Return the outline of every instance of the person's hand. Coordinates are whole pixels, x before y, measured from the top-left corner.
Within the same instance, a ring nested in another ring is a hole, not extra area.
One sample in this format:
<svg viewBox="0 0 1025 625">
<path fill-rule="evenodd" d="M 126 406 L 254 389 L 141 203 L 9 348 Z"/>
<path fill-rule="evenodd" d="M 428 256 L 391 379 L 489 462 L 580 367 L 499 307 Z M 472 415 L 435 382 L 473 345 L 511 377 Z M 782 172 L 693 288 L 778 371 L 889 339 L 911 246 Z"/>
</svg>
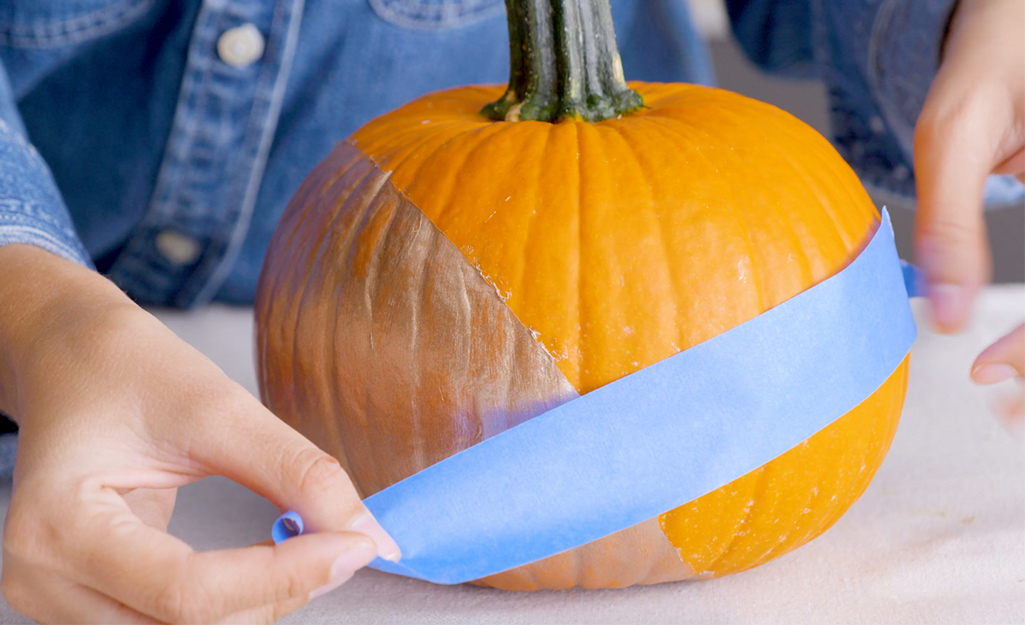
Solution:
<svg viewBox="0 0 1025 625">
<path fill-rule="evenodd" d="M 1022 392 L 998 395 L 991 405 L 992 409 L 1010 431 L 1020 438 L 1025 438 L 1025 392 L 1021 384 L 1025 378 L 1025 324 L 1021 324 L 1017 329 L 1006 335 L 983 351 L 976 360 L 972 369 L 972 379 L 979 384 L 993 384 L 1014 378 L 1019 382 L 1017 389 Z"/>
<path fill-rule="evenodd" d="M 14 609 L 42 622 L 257 622 L 274 620 L 341 583 L 376 555 L 397 560 L 398 548 L 366 510 L 339 464 L 266 410 L 255 398 L 100 276 L 34 247 L 0 247 L 0 408 L 21 425 L 12 497 L 3 536 L 2 593 Z M 275 546 L 265 543 L 240 549 L 198 552 L 165 532 L 178 486 L 215 474 L 226 476 L 264 496 L 283 509 L 297 510 L 314 532 Z"/>
<path fill-rule="evenodd" d="M 1025 3 L 1020 0 L 960 0 L 950 25 L 941 66 L 928 95 L 916 127 L 914 153 L 919 203 L 916 220 L 915 255 L 926 275 L 928 296 L 933 319 L 939 331 L 956 332 L 967 322 L 974 299 L 991 274 L 983 211 L 983 186 L 990 173 L 1013 174 L 1025 182 L 1025 38 L 1022 30 L 1025 23 Z M 1023 325 L 983 352 L 972 367 L 972 377 L 977 383 L 987 384 L 1025 375 L 1025 330 Z M 1021 386 L 1023 396 L 1017 403 L 1017 419 L 1025 419 L 1025 386 Z"/>
</svg>

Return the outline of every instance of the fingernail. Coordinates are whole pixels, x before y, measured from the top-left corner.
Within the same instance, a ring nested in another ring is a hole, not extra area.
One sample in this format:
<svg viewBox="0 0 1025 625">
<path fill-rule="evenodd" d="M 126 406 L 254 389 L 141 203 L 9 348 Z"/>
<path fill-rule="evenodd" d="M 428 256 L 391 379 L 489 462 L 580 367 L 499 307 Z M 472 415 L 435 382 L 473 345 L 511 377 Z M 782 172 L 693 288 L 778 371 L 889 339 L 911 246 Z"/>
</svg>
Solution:
<svg viewBox="0 0 1025 625">
<path fill-rule="evenodd" d="M 368 510 L 349 526 L 350 531 L 361 533 L 369 537 L 376 543 L 378 555 L 383 559 L 396 562 L 401 558 L 401 551 L 399 547 L 395 542 L 380 525 Z"/>
<path fill-rule="evenodd" d="M 977 383 L 986 385 L 999 383 L 1013 378 L 1018 375 L 1016 370 L 1009 365 L 1000 363 L 994 363 L 990 364 L 981 364 L 972 369 L 971 375 L 972 379 Z"/>
<path fill-rule="evenodd" d="M 929 286 L 928 295 L 931 306 L 934 324 L 941 330 L 954 330 L 963 324 L 967 315 L 968 302 L 967 289 L 963 286 L 952 284 L 937 284 Z"/>
<path fill-rule="evenodd" d="M 376 557 L 376 545 L 372 542 L 361 538 L 347 551 L 338 557 L 332 565 L 330 572 L 330 581 L 322 587 L 316 589 L 310 593 L 310 601 L 337 588 L 350 579 L 356 571 L 365 566 Z"/>
</svg>

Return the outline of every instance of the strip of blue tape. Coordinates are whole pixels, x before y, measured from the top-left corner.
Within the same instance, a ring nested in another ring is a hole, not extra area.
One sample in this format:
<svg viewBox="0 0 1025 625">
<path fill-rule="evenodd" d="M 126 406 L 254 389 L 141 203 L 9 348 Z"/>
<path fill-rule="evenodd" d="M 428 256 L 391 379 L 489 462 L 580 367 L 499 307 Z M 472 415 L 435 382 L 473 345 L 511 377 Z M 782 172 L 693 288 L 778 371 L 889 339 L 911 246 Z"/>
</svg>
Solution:
<svg viewBox="0 0 1025 625">
<path fill-rule="evenodd" d="M 403 551 L 399 564 L 376 559 L 373 568 L 443 584 L 466 582 L 523 565 L 582 545 L 656 516 L 714 490 L 786 452 L 858 405 L 887 379 L 907 355 L 917 333 L 888 214 L 884 210 L 882 223 L 864 251 L 844 270 L 790 300 L 725 333 L 567 403 L 444 460 L 364 500 L 366 505 Z"/>
</svg>

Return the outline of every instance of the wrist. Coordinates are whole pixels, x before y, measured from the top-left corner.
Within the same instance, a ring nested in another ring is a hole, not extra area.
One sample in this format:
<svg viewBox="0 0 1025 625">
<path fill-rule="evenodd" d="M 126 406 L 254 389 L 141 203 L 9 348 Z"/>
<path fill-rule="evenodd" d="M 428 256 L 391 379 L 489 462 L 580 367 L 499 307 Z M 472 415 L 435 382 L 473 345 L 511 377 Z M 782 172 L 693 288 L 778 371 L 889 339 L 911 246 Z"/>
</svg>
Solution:
<svg viewBox="0 0 1025 625">
<path fill-rule="evenodd" d="M 34 363 L 46 354 L 53 355 L 70 332 L 74 332 L 84 320 L 105 314 L 119 307 L 136 307 L 115 285 L 99 274 L 37 247 L 29 245 L 12 244 L 0 247 L 0 411 L 20 424 L 18 405 L 19 385 L 24 373 L 35 368 Z"/>
</svg>

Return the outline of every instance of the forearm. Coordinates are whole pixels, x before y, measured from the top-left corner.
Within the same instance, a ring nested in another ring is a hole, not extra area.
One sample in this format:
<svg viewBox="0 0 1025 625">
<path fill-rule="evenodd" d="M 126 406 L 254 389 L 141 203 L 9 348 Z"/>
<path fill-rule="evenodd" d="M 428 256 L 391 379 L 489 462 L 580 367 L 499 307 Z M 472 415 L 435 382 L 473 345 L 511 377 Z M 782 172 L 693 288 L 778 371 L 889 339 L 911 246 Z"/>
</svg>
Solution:
<svg viewBox="0 0 1025 625">
<path fill-rule="evenodd" d="M 0 411 L 19 423 L 18 396 L 19 371 L 34 364 L 48 354 L 47 359 L 60 356 L 56 353 L 67 338 L 86 321 L 100 316 L 116 314 L 116 310 L 136 307 L 111 281 L 93 271 L 32 245 L 14 244 L 0 247 Z"/>
</svg>

